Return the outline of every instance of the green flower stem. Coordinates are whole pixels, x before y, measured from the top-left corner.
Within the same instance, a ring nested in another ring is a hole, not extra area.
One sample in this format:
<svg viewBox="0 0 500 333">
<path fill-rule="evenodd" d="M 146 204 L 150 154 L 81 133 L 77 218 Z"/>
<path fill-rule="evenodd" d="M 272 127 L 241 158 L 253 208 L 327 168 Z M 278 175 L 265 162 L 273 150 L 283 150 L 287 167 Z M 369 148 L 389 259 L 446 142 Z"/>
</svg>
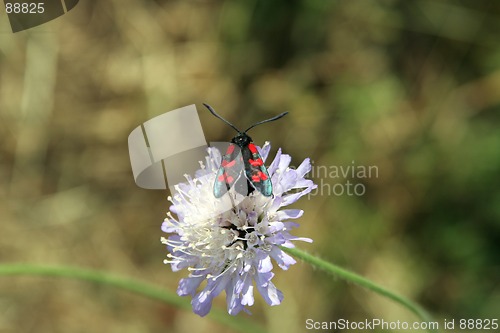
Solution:
<svg viewBox="0 0 500 333">
<path fill-rule="evenodd" d="M 2 264 L 0 267 L 0 276 L 5 276 L 22 275 L 60 277 L 81 280 L 110 286 L 121 289 L 171 305 L 184 310 L 191 310 L 191 305 L 188 299 L 180 297 L 174 293 L 159 288 L 144 282 L 139 281 L 128 278 L 121 277 L 98 271 L 73 267 L 59 266 L 48 267 L 30 264 Z M 262 327 L 247 319 L 241 316 L 236 317 L 228 315 L 225 311 L 218 309 L 212 309 L 208 316 L 214 320 L 225 326 L 244 333 L 262 333 L 267 332 Z"/>
<path fill-rule="evenodd" d="M 323 260 L 297 248 L 291 248 L 281 247 L 281 249 L 289 254 L 302 260 L 312 265 L 312 266 L 359 285 L 388 298 L 402 305 L 418 316 L 422 321 L 427 322 L 433 321 L 431 317 L 422 307 L 408 299 L 389 290 L 375 283 L 370 280 L 350 271 Z"/>
</svg>

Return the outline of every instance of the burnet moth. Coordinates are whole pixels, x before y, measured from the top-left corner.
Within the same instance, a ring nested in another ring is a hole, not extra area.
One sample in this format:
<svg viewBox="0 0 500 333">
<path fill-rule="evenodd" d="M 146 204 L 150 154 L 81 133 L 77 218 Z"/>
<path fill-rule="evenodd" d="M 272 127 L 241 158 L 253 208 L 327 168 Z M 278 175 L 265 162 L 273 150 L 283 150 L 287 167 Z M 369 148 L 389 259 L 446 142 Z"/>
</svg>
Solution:
<svg viewBox="0 0 500 333">
<path fill-rule="evenodd" d="M 250 136 L 246 134 L 249 130 L 261 124 L 277 120 L 289 113 L 287 112 L 282 113 L 274 117 L 254 124 L 242 132 L 229 122 L 216 113 L 210 105 L 203 103 L 204 106 L 216 117 L 220 119 L 239 133 L 232 138 L 231 142 L 222 158 L 221 165 L 217 173 L 213 191 L 216 198 L 220 198 L 233 186 L 238 193 L 244 195 L 248 195 L 256 189 L 265 196 L 268 197 L 272 195 L 272 184 L 269 174 L 257 149 Z M 243 173 L 246 177 L 241 177 Z"/>
</svg>

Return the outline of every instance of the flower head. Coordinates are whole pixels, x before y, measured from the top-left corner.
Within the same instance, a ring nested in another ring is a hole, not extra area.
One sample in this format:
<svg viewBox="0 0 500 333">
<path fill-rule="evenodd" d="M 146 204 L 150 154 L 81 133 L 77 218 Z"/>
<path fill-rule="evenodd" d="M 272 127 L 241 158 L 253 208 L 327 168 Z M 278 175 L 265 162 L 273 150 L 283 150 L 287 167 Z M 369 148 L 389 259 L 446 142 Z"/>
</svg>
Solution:
<svg viewBox="0 0 500 333">
<path fill-rule="evenodd" d="M 190 273 L 187 278 L 181 279 L 177 292 L 180 296 L 191 296 L 193 311 L 200 316 L 206 315 L 211 309 L 212 300 L 225 289 L 228 313 L 234 315 L 254 304 L 254 285 L 269 305 L 279 305 L 284 297 L 271 281 L 273 277 L 273 261 L 281 268 L 285 270 L 296 262 L 293 258 L 281 250 L 280 246 L 293 247 L 292 241 L 300 240 L 312 243 L 312 239 L 295 237 L 288 232 L 298 224 L 289 221 L 301 217 L 304 211 L 297 209 L 280 209 L 293 203 L 316 187 L 311 180 L 304 178 L 311 168 L 309 159 L 304 160 L 297 169 L 290 168 L 291 157 L 278 151 L 274 160 L 268 168 L 273 188 L 273 197 L 266 197 L 256 190 L 247 196 L 232 192 L 220 199 L 216 199 L 213 194 L 213 186 L 221 159 L 220 153 L 215 149 L 209 148 L 205 164 L 201 163 L 201 169 L 197 171 L 194 178 L 186 176 L 187 182 L 176 185 L 176 193 L 168 199 L 173 203 L 162 226 L 164 232 L 172 234 L 168 238 L 162 237 L 162 241 L 170 252 L 164 262 L 170 264 L 173 272 L 186 268 Z M 258 148 L 263 161 L 267 159 L 271 146 L 266 142 L 262 149 Z"/>
</svg>

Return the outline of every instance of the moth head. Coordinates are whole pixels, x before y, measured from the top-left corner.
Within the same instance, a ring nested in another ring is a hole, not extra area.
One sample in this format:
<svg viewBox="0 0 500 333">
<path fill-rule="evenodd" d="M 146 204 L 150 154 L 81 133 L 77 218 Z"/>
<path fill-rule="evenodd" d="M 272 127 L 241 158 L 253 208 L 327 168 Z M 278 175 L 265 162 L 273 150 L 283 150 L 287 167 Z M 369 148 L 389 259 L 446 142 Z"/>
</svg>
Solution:
<svg viewBox="0 0 500 333">
<path fill-rule="evenodd" d="M 243 147 L 247 145 L 252 142 L 252 139 L 245 133 L 238 133 L 231 141 L 231 143 L 233 143 L 239 146 L 239 147 Z"/>
</svg>

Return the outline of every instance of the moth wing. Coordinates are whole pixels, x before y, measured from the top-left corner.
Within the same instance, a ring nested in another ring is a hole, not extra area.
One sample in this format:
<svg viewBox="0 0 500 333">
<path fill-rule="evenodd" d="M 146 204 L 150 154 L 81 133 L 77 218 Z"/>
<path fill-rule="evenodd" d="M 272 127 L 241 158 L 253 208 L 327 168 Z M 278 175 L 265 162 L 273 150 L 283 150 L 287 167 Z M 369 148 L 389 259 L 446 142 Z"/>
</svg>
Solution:
<svg viewBox="0 0 500 333">
<path fill-rule="evenodd" d="M 258 152 L 254 144 L 250 143 L 247 147 L 243 148 L 242 153 L 243 158 L 245 167 L 245 173 L 246 177 L 252 186 L 264 195 L 268 197 L 272 195 L 272 185 L 270 177 L 266 167 L 264 165 L 262 158 Z"/>
<path fill-rule="evenodd" d="M 238 182 L 241 177 L 242 171 L 244 169 L 242 157 L 240 148 L 234 144 L 230 144 L 227 149 L 226 154 L 222 156 L 221 164 L 218 170 L 215 181 L 213 190 L 215 198 L 220 198 L 237 182 Z"/>
<path fill-rule="evenodd" d="M 272 195 L 272 184 L 267 170 L 265 166 L 260 166 L 257 172 L 260 178 L 258 181 L 254 180 L 250 181 L 253 186 L 260 192 L 265 196 L 268 197 Z"/>
</svg>

